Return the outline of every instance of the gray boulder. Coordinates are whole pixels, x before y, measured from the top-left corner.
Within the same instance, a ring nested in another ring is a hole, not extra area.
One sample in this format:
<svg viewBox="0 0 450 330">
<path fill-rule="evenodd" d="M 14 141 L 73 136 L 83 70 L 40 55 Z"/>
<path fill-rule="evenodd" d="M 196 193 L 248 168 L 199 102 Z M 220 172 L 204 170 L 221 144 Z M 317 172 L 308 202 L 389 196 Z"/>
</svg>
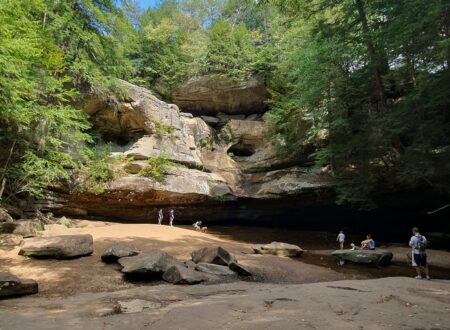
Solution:
<svg viewBox="0 0 450 330">
<path fill-rule="evenodd" d="M 139 250 L 138 250 L 133 246 L 129 245 L 125 243 L 115 243 L 105 250 L 101 257 L 102 261 L 106 263 L 110 263 L 117 262 L 118 259 L 125 257 L 129 257 L 134 256 L 139 254 Z"/>
<path fill-rule="evenodd" d="M 20 245 L 23 240 L 23 238 L 21 235 L 11 234 L 0 234 L 0 246 L 13 246 Z"/>
<path fill-rule="evenodd" d="M 182 263 L 172 256 L 166 253 L 161 251 L 155 250 L 156 251 L 151 251 L 144 254 L 140 254 L 136 256 L 119 258 L 118 263 L 123 267 L 121 271 L 126 274 L 130 276 L 137 276 L 151 279 L 152 278 L 157 278 L 163 274 L 167 270 L 172 266 L 176 264 L 180 264 Z"/>
<path fill-rule="evenodd" d="M 215 264 L 205 263 L 200 263 L 195 266 L 195 270 L 205 273 L 210 274 L 221 276 L 229 276 L 237 274 L 229 268 L 230 267 Z"/>
<path fill-rule="evenodd" d="M 12 222 L 7 222 L 0 225 L 0 233 L 13 234 L 20 235 L 24 237 L 35 237 L 38 233 L 38 229 L 43 229 L 42 225 L 36 220 L 19 220 Z"/>
<path fill-rule="evenodd" d="M 38 284 L 36 281 L 29 279 L 21 279 L 9 273 L 4 272 L 0 272 L 0 298 L 6 297 L 26 295 L 30 294 L 34 294 L 38 292 Z"/>
<path fill-rule="evenodd" d="M 175 284 L 194 284 L 202 282 L 207 280 L 207 277 L 199 272 L 189 268 L 183 266 L 178 264 L 179 265 L 174 265 L 165 271 L 162 277 L 167 282 Z"/>
<path fill-rule="evenodd" d="M 232 262 L 236 262 L 236 257 L 222 247 L 207 247 L 191 252 L 192 261 L 196 263 L 207 263 L 211 264 L 224 265 L 228 266 Z"/>
<path fill-rule="evenodd" d="M 240 265 L 237 261 L 233 261 L 228 265 L 231 270 L 242 276 L 251 276 L 252 274 L 247 270 Z"/>
<path fill-rule="evenodd" d="M 252 247 L 255 253 L 260 254 L 270 254 L 278 256 L 298 257 L 304 252 L 299 246 L 280 242 L 274 242 L 264 245 L 256 245 Z"/>
<path fill-rule="evenodd" d="M 337 250 L 331 253 L 339 260 L 362 264 L 380 266 L 384 266 L 390 264 L 393 257 L 393 253 L 389 251 L 381 249 L 374 250 Z"/>
<path fill-rule="evenodd" d="M 78 235 L 67 235 L 43 237 L 37 237 L 24 240 L 24 243 L 19 252 L 20 255 L 31 257 L 40 258 L 68 259 L 92 254 L 93 250 L 93 237 L 89 234 L 80 234 Z"/>
</svg>

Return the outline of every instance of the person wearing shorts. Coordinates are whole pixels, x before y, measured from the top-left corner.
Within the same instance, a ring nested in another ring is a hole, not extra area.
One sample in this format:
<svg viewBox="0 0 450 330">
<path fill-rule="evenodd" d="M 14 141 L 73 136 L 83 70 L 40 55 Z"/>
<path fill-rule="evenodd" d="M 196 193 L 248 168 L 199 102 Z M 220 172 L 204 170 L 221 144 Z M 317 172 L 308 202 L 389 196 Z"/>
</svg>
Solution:
<svg viewBox="0 0 450 330">
<path fill-rule="evenodd" d="M 422 272 L 423 272 L 427 280 L 431 279 L 429 275 L 429 270 L 427 262 L 427 256 L 425 246 L 426 248 L 427 242 L 426 237 L 420 234 L 419 229 L 415 226 L 412 230 L 413 235 L 410 240 L 409 244 L 412 249 L 412 264 L 415 268 L 417 273 L 416 279 L 423 279 Z"/>
<path fill-rule="evenodd" d="M 342 250 L 344 249 L 345 235 L 342 230 L 341 232 L 340 230 L 340 232 L 337 236 L 337 237 L 336 241 L 339 242 L 340 248 Z"/>
</svg>

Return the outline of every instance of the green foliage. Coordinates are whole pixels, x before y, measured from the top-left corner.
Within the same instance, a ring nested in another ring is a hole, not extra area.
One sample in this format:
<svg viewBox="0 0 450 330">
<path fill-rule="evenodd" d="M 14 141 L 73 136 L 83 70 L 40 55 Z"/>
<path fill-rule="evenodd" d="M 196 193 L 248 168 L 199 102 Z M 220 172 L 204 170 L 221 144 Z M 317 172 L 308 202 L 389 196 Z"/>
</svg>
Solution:
<svg viewBox="0 0 450 330">
<path fill-rule="evenodd" d="M 90 156 L 88 161 L 83 165 L 79 171 L 80 180 L 79 184 L 75 187 L 75 191 L 81 192 L 86 191 L 98 194 L 103 193 L 105 185 L 115 178 L 115 173 L 111 164 L 117 160 L 110 160 L 109 156 L 111 152 L 110 146 L 106 145 L 107 146 L 101 146 L 90 150 Z"/>
<path fill-rule="evenodd" d="M 381 189 L 415 188 L 421 185 L 442 186 L 435 171 L 443 171 L 443 159 L 448 159 L 448 151 L 437 156 L 432 151 L 445 149 L 450 143 L 449 104 L 449 35 L 438 32 L 448 28 L 449 5 L 442 1 L 352 1 L 330 2 L 300 1 L 265 1 L 276 3 L 286 17 L 278 49 L 283 51 L 284 59 L 278 62 L 271 78 L 273 91 L 272 136 L 282 154 L 299 154 L 305 147 L 312 146 L 317 150 L 313 155 L 318 166 L 330 164 L 334 174 L 339 179 L 338 202 L 353 204 L 362 207 L 373 207 L 373 199 Z"/>
<path fill-rule="evenodd" d="M 35 231 L 44 231 L 45 229 L 44 225 L 40 222 L 39 221 L 36 225 L 35 229 L 37 230 Z"/>
<path fill-rule="evenodd" d="M 147 164 L 138 174 L 138 175 L 151 178 L 159 182 L 163 182 L 168 169 L 174 165 L 174 163 L 168 159 L 165 155 L 160 155 L 157 157 L 152 157 L 147 160 Z"/>
<path fill-rule="evenodd" d="M 155 135 L 160 139 L 161 139 L 165 136 L 169 136 L 172 140 L 176 137 L 174 135 L 175 131 L 175 128 L 172 126 L 167 125 L 160 123 L 162 122 L 154 121 L 153 123 L 155 127 Z"/>
</svg>

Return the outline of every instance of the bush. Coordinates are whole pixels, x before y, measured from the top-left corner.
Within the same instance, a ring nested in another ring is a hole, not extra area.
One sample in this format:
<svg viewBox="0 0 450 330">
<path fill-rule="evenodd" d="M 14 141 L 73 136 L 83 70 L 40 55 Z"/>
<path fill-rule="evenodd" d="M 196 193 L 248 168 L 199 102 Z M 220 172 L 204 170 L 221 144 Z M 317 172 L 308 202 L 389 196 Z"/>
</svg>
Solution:
<svg viewBox="0 0 450 330">
<path fill-rule="evenodd" d="M 166 173 L 168 168 L 174 166 L 174 163 L 166 158 L 164 155 L 160 155 L 157 157 L 148 158 L 147 165 L 137 174 L 141 176 L 152 178 L 159 182 L 163 182 Z"/>
</svg>

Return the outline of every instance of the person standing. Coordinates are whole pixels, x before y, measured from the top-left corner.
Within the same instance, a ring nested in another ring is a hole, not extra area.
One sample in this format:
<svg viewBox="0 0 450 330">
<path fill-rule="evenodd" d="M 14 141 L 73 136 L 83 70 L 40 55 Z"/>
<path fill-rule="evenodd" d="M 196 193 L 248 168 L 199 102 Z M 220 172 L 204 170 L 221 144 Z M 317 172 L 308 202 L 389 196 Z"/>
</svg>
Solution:
<svg viewBox="0 0 450 330">
<path fill-rule="evenodd" d="M 413 235 L 410 240 L 409 245 L 412 249 L 412 264 L 415 268 L 417 273 L 416 279 L 422 279 L 422 271 L 423 271 L 427 280 L 430 280 L 429 271 L 427 261 L 426 246 L 427 248 L 427 240 L 425 236 L 421 235 L 417 227 L 413 227 L 412 230 Z"/>
<path fill-rule="evenodd" d="M 160 209 L 158 215 L 158 224 L 161 225 L 163 220 L 163 211 L 164 210 Z"/>
<path fill-rule="evenodd" d="M 340 232 L 337 236 L 337 237 L 336 241 L 339 242 L 340 248 L 342 250 L 344 249 L 345 235 L 342 230 L 341 232 L 340 230 Z"/>
<path fill-rule="evenodd" d="M 174 210 L 172 209 L 171 208 L 169 215 L 170 213 L 169 224 L 172 228 L 173 226 L 174 214 Z"/>
</svg>

